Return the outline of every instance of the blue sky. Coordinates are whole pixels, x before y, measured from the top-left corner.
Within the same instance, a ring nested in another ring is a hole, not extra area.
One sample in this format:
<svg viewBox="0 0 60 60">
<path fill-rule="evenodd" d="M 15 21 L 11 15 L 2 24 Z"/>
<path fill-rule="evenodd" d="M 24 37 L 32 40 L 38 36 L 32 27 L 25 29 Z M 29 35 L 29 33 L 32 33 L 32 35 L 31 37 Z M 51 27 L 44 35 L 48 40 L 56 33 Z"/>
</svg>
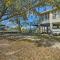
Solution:
<svg viewBox="0 0 60 60">
<path fill-rule="evenodd" d="M 35 15 L 31 14 L 30 14 L 28 18 L 27 23 L 34 23 L 33 22 L 34 20 L 36 24 L 39 19 L 39 17 Z M 47 11 L 52 9 L 52 6 L 46 6 L 42 7 L 39 7 L 35 8 L 37 12 L 40 12 L 38 13 L 42 12 Z M 10 27 L 14 27 L 18 25 L 14 23 L 14 24 L 9 21 L 10 20 L 7 20 L 0 22 L 5 25 Z M 25 22 L 23 18 L 22 17 L 18 18 L 21 19 L 21 23 L 24 23 Z M 3 16 L 2 19 L 6 18 L 8 16 Z M 27 24 L 27 25 L 28 25 L 29 24 Z"/>
<path fill-rule="evenodd" d="M 41 13 L 42 12 L 49 11 L 47 10 L 52 10 L 53 7 L 51 6 L 45 6 L 43 7 L 38 7 L 37 6 L 36 11 Z"/>
</svg>

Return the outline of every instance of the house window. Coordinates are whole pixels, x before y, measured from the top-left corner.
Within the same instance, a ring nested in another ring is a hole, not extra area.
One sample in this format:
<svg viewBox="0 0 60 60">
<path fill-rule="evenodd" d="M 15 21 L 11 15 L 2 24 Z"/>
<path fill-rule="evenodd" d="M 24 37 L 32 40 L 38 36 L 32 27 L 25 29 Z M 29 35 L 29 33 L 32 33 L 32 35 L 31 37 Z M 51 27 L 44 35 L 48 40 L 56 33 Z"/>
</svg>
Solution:
<svg viewBox="0 0 60 60">
<path fill-rule="evenodd" d="M 59 27 L 60 29 L 60 26 Z"/>
<path fill-rule="evenodd" d="M 60 11 L 58 11 L 58 12 L 57 15 L 58 13 L 58 18 L 60 18 Z"/>
<path fill-rule="evenodd" d="M 45 20 L 49 20 L 49 14 L 45 14 Z"/>
<path fill-rule="evenodd" d="M 53 19 L 56 19 L 56 14 L 53 14 Z"/>
<path fill-rule="evenodd" d="M 56 12 L 53 12 L 53 19 L 56 19 Z"/>
<path fill-rule="evenodd" d="M 56 29 L 57 27 L 58 26 L 53 26 L 53 29 Z"/>
</svg>

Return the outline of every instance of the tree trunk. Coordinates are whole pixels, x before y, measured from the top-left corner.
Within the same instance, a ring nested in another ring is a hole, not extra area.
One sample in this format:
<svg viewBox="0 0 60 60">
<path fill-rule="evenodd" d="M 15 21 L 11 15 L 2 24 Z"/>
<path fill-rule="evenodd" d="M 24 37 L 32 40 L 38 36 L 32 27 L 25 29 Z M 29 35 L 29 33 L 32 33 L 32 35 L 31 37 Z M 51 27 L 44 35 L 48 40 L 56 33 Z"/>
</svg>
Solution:
<svg viewBox="0 0 60 60">
<path fill-rule="evenodd" d="M 17 17 L 17 21 L 18 27 L 19 32 L 21 32 L 21 26 L 19 17 Z"/>
</svg>

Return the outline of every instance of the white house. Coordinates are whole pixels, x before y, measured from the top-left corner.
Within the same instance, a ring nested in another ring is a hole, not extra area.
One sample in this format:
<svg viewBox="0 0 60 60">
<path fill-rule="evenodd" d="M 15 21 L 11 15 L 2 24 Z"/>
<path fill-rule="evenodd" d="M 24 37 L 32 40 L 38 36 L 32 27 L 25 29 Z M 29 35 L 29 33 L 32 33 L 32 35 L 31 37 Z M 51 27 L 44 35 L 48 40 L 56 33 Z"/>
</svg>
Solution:
<svg viewBox="0 0 60 60">
<path fill-rule="evenodd" d="M 55 30 L 53 31 L 59 31 L 60 33 L 60 11 L 59 10 L 55 10 L 55 11 L 48 12 L 43 14 L 41 17 L 41 25 L 40 23 L 41 27 L 41 31 L 43 32 L 47 32 L 48 34 L 49 30 L 51 31 Z"/>
</svg>

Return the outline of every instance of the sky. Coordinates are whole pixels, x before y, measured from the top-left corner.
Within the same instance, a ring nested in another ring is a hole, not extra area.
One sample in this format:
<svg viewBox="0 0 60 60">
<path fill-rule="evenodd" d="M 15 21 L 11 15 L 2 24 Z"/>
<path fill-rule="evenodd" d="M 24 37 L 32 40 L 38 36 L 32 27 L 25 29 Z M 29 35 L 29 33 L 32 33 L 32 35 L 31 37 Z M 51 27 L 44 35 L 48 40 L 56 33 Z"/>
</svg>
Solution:
<svg viewBox="0 0 60 60">
<path fill-rule="evenodd" d="M 52 10 L 53 7 L 51 6 L 45 6 L 43 7 L 38 7 L 37 6 L 36 11 L 41 13 L 42 12 L 49 11 L 47 10 Z"/>
<path fill-rule="evenodd" d="M 39 20 L 39 16 L 37 16 L 33 14 L 29 14 L 28 20 L 24 21 L 25 20 L 21 17 L 18 19 L 21 19 L 21 24 L 23 24 L 24 27 L 25 25 L 28 26 L 28 24 L 25 24 L 24 26 L 24 22 L 28 21 L 27 22 L 27 23 L 31 23 L 30 24 L 34 22 L 37 24 L 38 20 Z M 37 12 L 40 12 L 38 13 L 42 12 L 47 11 L 52 9 L 52 6 L 46 6 L 42 7 L 39 7 L 35 8 Z M 0 22 L 5 25 L 13 28 L 17 26 L 17 24 L 15 22 L 14 24 L 10 21 L 9 20 L 5 20 L 5 21 Z M 2 19 L 6 18 L 8 16 L 3 16 Z"/>
</svg>

